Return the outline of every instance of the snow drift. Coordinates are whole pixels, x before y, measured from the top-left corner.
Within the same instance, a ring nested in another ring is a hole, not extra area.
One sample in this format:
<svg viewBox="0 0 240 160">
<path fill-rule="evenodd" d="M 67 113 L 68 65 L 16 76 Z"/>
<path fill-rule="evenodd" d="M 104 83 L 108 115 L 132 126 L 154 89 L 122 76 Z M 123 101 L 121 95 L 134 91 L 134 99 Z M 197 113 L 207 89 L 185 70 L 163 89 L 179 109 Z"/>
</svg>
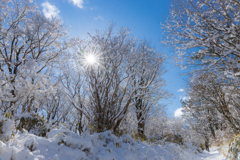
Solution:
<svg viewBox="0 0 240 160">
<path fill-rule="evenodd" d="M 81 136 L 65 128 L 53 129 L 49 132 L 48 132 L 46 137 L 37 136 L 25 130 L 22 132 L 18 131 L 14 132 L 14 121 L 4 117 L 1 117 L 2 127 L 5 131 L 1 136 L 0 147 L 0 160 L 21 160 L 25 159 L 32 160 L 42 160 L 46 159 L 57 160 L 65 160 L 69 159 L 76 160 L 87 160 L 91 159 L 108 160 L 122 160 L 120 159 L 129 160 L 155 160 L 162 159 L 160 160 L 181 159 L 192 159 L 196 158 L 196 147 L 190 145 L 179 145 L 172 143 L 154 142 L 143 142 L 139 140 L 134 140 L 129 134 L 117 137 L 109 131 L 101 133 L 95 133 L 91 135 L 87 132 L 82 135 Z"/>
</svg>

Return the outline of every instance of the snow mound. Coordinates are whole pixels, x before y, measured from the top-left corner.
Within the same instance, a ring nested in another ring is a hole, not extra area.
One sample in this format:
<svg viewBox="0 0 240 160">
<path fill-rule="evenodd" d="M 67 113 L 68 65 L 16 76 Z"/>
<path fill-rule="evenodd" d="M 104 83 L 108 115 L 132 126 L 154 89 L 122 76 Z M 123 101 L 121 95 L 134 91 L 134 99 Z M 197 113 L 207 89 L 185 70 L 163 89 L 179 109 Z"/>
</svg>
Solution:
<svg viewBox="0 0 240 160">
<path fill-rule="evenodd" d="M 162 145 L 156 143 L 154 144 L 150 144 L 147 142 L 135 141 L 129 134 L 117 137 L 109 131 L 101 133 L 95 133 L 92 135 L 85 133 L 81 136 L 66 129 L 62 128 L 63 129 L 54 129 L 49 132 L 46 137 L 40 137 L 30 133 L 26 131 L 23 133 L 19 131 L 6 143 L 0 141 L 0 159 L 4 160 L 7 159 L 21 160 L 25 159 L 32 160 L 42 160 L 46 159 L 57 160 L 64 160 L 69 159 L 76 160 L 80 159 L 85 160 L 93 159 L 106 160 L 164 160 L 169 160 L 192 159 L 196 158 L 196 148 L 190 145 L 186 146 L 182 146 L 175 144 L 171 143 L 167 143 Z"/>
</svg>

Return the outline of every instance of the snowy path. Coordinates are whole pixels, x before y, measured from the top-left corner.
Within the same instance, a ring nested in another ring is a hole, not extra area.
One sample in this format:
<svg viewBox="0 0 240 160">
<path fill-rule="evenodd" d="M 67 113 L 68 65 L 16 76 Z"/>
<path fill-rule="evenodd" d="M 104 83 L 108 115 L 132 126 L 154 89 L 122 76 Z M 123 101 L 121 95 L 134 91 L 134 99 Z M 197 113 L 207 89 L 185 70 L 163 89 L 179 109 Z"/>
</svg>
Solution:
<svg viewBox="0 0 240 160">
<path fill-rule="evenodd" d="M 219 152 L 217 149 L 219 148 L 214 147 L 210 149 L 210 152 L 204 151 L 201 155 L 199 160 L 226 160 L 226 158 L 220 153 Z"/>
</svg>

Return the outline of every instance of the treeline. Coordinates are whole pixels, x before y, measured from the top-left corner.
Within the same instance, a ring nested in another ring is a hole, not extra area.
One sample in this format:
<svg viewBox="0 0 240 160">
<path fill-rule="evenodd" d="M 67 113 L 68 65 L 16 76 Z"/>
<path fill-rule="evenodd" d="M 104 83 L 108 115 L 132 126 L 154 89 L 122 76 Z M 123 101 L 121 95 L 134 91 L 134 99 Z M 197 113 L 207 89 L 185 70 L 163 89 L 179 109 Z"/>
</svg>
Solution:
<svg viewBox="0 0 240 160">
<path fill-rule="evenodd" d="M 183 0 L 181 1 L 176 1 L 174 7 L 171 12 L 171 16 L 165 25 L 169 37 L 166 43 L 174 46 L 177 50 L 178 55 L 177 57 L 180 63 L 183 67 L 188 67 L 190 78 L 187 91 L 189 99 L 183 103 L 183 108 L 185 112 L 184 116 L 195 131 L 202 135 L 207 143 L 216 144 L 221 144 L 231 140 L 233 136 L 239 134 L 240 130 L 240 94 L 239 90 L 240 60 L 240 12 L 240 2 L 237 0 Z"/>
</svg>

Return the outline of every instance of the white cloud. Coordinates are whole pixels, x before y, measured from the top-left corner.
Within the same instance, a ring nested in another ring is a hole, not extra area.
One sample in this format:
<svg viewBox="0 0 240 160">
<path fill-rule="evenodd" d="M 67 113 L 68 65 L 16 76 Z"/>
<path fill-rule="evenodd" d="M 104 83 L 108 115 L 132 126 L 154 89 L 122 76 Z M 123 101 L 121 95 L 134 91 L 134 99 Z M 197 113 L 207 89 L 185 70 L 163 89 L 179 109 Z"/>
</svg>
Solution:
<svg viewBox="0 0 240 160">
<path fill-rule="evenodd" d="M 189 100 L 189 97 L 185 96 L 184 97 L 180 97 L 180 100 L 186 101 L 184 100 Z"/>
<path fill-rule="evenodd" d="M 98 16 L 93 18 L 96 20 L 100 20 L 98 19 L 103 20 L 105 20 L 102 18 L 104 17 Z"/>
<path fill-rule="evenodd" d="M 183 109 L 181 108 L 179 108 L 174 112 L 174 116 L 177 118 L 181 117 L 183 114 Z"/>
<path fill-rule="evenodd" d="M 57 17 L 58 17 L 58 15 L 60 12 L 56 6 L 52 5 L 47 1 L 48 2 L 45 2 L 41 4 L 43 8 L 43 12 L 46 18 Z"/>
<path fill-rule="evenodd" d="M 178 90 L 176 91 L 178 92 L 184 92 L 184 89 L 180 89 Z"/>
<path fill-rule="evenodd" d="M 84 1 L 82 0 L 70 0 L 68 1 L 73 2 L 73 4 L 80 8 L 83 8 L 83 5 Z"/>
</svg>

